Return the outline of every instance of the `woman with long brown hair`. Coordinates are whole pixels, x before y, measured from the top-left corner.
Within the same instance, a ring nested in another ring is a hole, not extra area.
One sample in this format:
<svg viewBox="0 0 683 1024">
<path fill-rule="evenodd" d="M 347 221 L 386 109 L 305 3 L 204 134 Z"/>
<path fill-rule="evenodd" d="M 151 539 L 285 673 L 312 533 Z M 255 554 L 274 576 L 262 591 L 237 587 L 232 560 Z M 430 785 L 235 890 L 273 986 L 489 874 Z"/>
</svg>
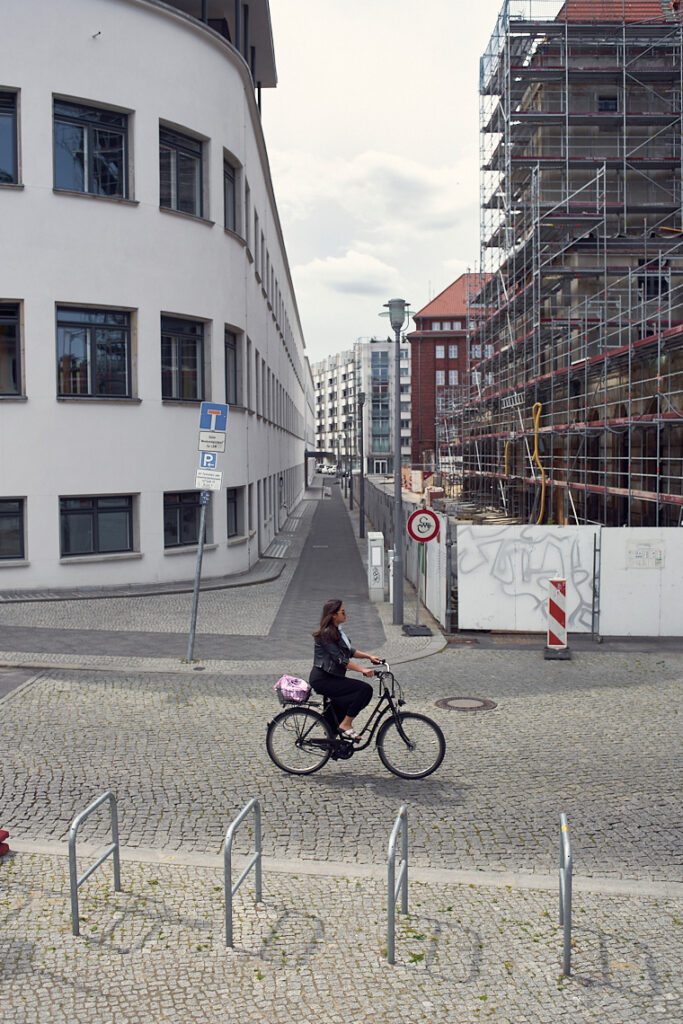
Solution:
<svg viewBox="0 0 683 1024">
<path fill-rule="evenodd" d="M 346 619 L 346 613 L 342 599 L 330 599 L 323 605 L 319 628 L 314 634 L 314 664 L 309 677 L 309 683 L 316 692 L 329 698 L 339 721 L 340 736 L 350 741 L 356 741 L 360 738 L 353 728 L 353 719 L 372 700 L 373 688 L 369 683 L 345 677 L 347 670 L 360 672 L 367 677 L 373 677 L 373 669 L 360 666 L 354 659 L 367 660 L 376 665 L 381 661 L 375 656 L 352 648 L 350 642 L 343 629 Z"/>
</svg>

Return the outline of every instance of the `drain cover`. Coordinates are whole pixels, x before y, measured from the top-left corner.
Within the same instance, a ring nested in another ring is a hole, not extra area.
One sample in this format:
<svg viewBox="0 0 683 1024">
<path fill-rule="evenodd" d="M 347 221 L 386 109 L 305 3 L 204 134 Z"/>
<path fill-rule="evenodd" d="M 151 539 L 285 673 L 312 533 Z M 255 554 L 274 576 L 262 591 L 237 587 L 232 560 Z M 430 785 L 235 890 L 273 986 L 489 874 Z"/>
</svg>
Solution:
<svg viewBox="0 0 683 1024">
<path fill-rule="evenodd" d="M 461 697 L 457 696 L 442 699 L 436 702 L 436 706 L 443 709 L 467 712 L 473 712 L 490 710 L 496 708 L 497 704 L 491 700 L 487 699 L 472 697 Z"/>
</svg>

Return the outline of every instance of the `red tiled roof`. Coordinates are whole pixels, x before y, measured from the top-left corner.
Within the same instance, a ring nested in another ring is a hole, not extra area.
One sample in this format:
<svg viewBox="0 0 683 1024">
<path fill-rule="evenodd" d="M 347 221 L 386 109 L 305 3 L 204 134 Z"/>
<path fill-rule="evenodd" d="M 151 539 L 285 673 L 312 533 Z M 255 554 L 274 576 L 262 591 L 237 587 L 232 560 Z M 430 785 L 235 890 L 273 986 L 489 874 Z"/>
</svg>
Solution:
<svg viewBox="0 0 683 1024">
<path fill-rule="evenodd" d="M 680 17 L 680 10 L 672 0 L 567 0 L 557 16 L 557 20 L 577 22 L 660 22 L 669 20 L 673 17 Z"/>
<path fill-rule="evenodd" d="M 436 317 L 449 315 L 454 316 L 465 316 L 467 312 L 468 300 L 468 276 L 470 280 L 470 293 L 473 297 L 482 275 L 472 273 L 461 276 L 415 314 L 415 317 L 432 316 Z"/>
</svg>

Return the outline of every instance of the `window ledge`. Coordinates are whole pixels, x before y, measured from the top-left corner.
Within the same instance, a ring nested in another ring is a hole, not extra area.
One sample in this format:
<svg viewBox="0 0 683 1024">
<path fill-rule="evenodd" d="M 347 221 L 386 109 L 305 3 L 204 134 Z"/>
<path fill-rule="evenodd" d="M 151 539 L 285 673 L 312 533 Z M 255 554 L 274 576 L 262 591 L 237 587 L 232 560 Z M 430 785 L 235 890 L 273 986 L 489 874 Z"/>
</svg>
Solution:
<svg viewBox="0 0 683 1024">
<path fill-rule="evenodd" d="M 73 556 L 61 556 L 58 564 L 67 565 L 100 562 L 106 562 L 124 560 L 142 559 L 144 555 L 140 552 L 115 552 L 117 553 Z"/>
<path fill-rule="evenodd" d="M 4 189 L 17 190 L 23 190 L 24 188 L 23 183 L 4 182 L 6 183 L 0 183 L 0 188 Z"/>
<path fill-rule="evenodd" d="M 203 217 L 187 213 L 183 211 L 176 210 L 168 207 L 159 206 L 160 212 L 205 225 L 205 226 L 212 227 L 215 225 L 214 221 Z"/>
<path fill-rule="evenodd" d="M 70 196 L 88 199 L 132 206 L 136 207 L 140 205 L 139 201 L 124 197 L 108 196 L 74 190 L 53 187 L 53 194 Z"/>
<path fill-rule="evenodd" d="M 246 248 L 246 240 L 237 232 L 230 228 L 224 227 L 224 233 L 228 236 L 233 238 L 244 247 Z"/>
<path fill-rule="evenodd" d="M 28 567 L 31 562 L 27 559 L 18 558 L 16 559 L 0 559 L 0 570 L 19 567 Z"/>
<path fill-rule="evenodd" d="M 129 404 L 141 404 L 142 400 L 134 397 L 118 396 L 78 395 L 57 395 L 55 399 L 59 402 L 69 403 L 73 402 L 80 403 Z"/>
<path fill-rule="evenodd" d="M 254 529 L 250 529 L 249 534 L 249 539 L 252 539 L 256 534 L 256 530 Z"/>
<path fill-rule="evenodd" d="M 233 412 L 240 413 L 244 413 L 248 411 L 246 407 L 240 403 L 234 403 L 236 404 L 229 403 L 229 409 L 231 413 Z"/>
<path fill-rule="evenodd" d="M 198 545 L 182 545 L 164 549 L 164 556 L 174 556 L 192 554 L 196 554 L 198 550 Z M 217 549 L 218 545 L 215 543 L 205 543 L 203 550 L 208 551 Z"/>
<path fill-rule="evenodd" d="M 7 402 L 7 401 L 22 402 L 27 402 L 28 399 L 26 395 L 13 395 L 9 394 L 5 395 L 3 393 L 0 397 L 0 401 Z"/>
<path fill-rule="evenodd" d="M 238 546 L 247 543 L 248 537 L 243 535 L 228 538 L 228 547 Z"/>
<path fill-rule="evenodd" d="M 258 270 L 255 270 L 255 276 L 258 283 L 261 283 L 261 278 L 260 274 Z"/>
<path fill-rule="evenodd" d="M 249 246 L 247 242 L 246 245 L 245 251 L 249 262 L 252 263 L 254 262 L 254 257 L 249 247 Z"/>
</svg>

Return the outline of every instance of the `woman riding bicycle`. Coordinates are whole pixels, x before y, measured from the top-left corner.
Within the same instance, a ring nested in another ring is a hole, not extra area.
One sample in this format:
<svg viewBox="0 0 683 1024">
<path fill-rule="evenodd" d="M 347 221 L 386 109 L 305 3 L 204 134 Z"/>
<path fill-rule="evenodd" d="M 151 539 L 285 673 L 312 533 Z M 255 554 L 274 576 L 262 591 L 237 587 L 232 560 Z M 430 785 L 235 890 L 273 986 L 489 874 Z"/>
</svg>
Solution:
<svg viewBox="0 0 683 1024">
<path fill-rule="evenodd" d="M 345 677 L 347 670 L 357 671 L 370 678 L 374 675 L 373 669 L 360 667 L 353 659 L 369 660 L 373 664 L 380 664 L 380 659 L 373 655 L 353 649 L 342 627 L 346 620 L 346 612 L 341 599 L 330 599 L 323 605 L 319 628 L 314 634 L 314 665 L 309 676 L 309 683 L 316 692 L 329 698 L 339 721 L 339 734 L 348 741 L 356 741 L 360 738 L 353 728 L 353 720 L 360 711 L 367 706 L 373 696 L 373 688 L 369 683 Z"/>
</svg>

